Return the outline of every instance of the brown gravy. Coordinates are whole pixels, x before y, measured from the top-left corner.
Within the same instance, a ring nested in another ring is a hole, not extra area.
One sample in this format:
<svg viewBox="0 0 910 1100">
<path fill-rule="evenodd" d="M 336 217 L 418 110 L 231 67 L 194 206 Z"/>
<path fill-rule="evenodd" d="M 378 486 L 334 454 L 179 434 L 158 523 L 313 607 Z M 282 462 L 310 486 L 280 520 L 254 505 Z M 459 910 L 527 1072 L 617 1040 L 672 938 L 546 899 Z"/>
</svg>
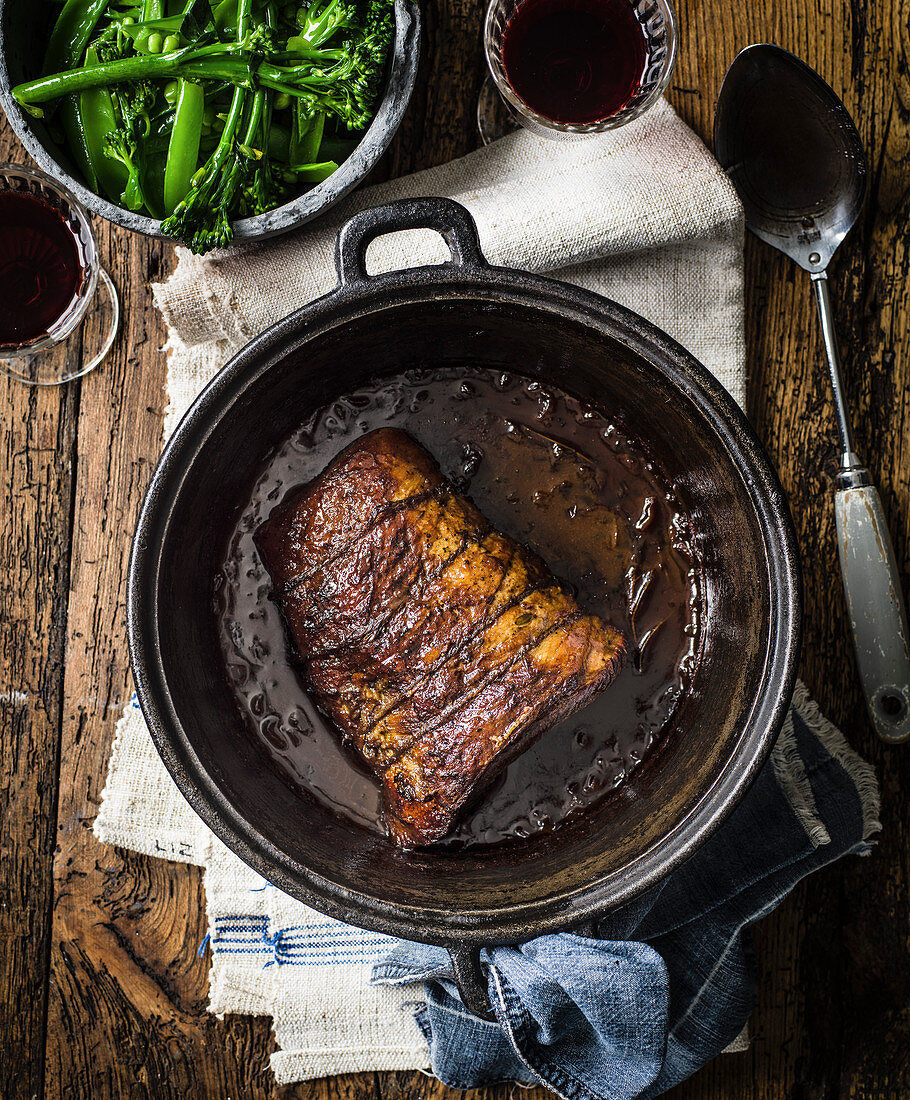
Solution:
<svg viewBox="0 0 910 1100">
<path fill-rule="evenodd" d="M 539 553 L 556 576 L 573 586 L 583 607 L 598 613 L 624 632 L 630 651 L 624 667 L 611 687 L 586 708 L 551 730 L 511 765 L 445 844 L 496 844 L 556 827 L 567 815 L 592 804 L 622 784 L 666 730 L 695 672 L 700 644 L 703 587 L 688 516 L 639 441 L 608 415 L 558 390 L 521 377 L 471 369 L 410 371 L 345 397 L 315 413 L 262 467 L 231 537 L 215 587 L 219 634 L 230 682 L 251 731 L 281 773 L 344 816 L 382 832 L 378 783 L 339 743 L 330 725 L 310 701 L 293 660 L 278 607 L 269 600 L 270 583 L 251 535 L 290 490 L 316 476 L 350 440 L 388 424 L 406 429 L 431 452 L 445 473 L 497 527 Z"/>
</svg>

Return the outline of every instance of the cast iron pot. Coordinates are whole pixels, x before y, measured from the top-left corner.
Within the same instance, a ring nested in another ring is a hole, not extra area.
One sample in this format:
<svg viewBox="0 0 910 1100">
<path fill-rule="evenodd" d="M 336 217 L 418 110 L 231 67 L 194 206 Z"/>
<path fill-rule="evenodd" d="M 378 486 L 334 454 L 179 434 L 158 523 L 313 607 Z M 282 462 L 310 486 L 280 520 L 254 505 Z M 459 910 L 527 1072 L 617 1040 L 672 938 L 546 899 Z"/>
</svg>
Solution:
<svg viewBox="0 0 910 1100">
<path fill-rule="evenodd" d="M 89 190 L 82 181 L 65 146 L 56 143 L 44 121 L 28 115 L 13 98 L 10 88 L 39 75 L 50 26 L 59 9 L 53 4 L 40 4 L 36 12 L 35 0 L 0 0 L 0 103 L 9 122 L 32 158 L 47 174 L 67 187 L 85 208 L 118 225 L 152 236 L 161 236 L 160 221 L 119 206 Z M 420 11 L 414 0 L 395 0 L 396 34 L 391 53 L 385 93 L 376 115 L 354 151 L 329 178 L 288 203 L 262 214 L 234 221 L 233 230 L 236 241 L 268 238 L 289 231 L 326 211 L 362 182 L 386 150 L 404 116 L 416 79 L 420 47 Z"/>
<path fill-rule="evenodd" d="M 132 547 L 127 613 L 131 659 L 140 702 L 160 754 L 184 795 L 215 834 L 267 880 L 316 909 L 358 926 L 449 947 L 466 1002 L 479 1013 L 487 1010 L 477 945 L 517 942 L 578 924 L 627 901 L 677 867 L 718 827 L 753 781 L 783 722 L 794 682 L 800 619 L 798 565 L 792 526 L 779 483 L 750 426 L 726 392 L 687 352 L 646 321 L 611 301 L 555 281 L 486 264 L 470 214 L 450 199 L 416 199 L 365 211 L 343 226 L 337 241 L 338 287 L 285 319 L 241 350 L 200 395 L 169 441 L 148 489 Z M 499 848 L 402 852 L 382 837 L 337 816 L 265 765 L 228 688 L 216 634 L 212 587 L 229 534 L 261 461 L 312 412 L 374 378 L 433 363 L 479 365 L 532 376 L 620 413 L 627 426 L 646 440 L 690 511 L 704 564 L 707 607 L 703 657 L 694 684 L 662 746 L 615 796 L 549 834 Z M 440 232 L 452 253 L 448 263 L 369 277 L 364 263 L 368 243 L 384 233 L 420 226 Z"/>
</svg>

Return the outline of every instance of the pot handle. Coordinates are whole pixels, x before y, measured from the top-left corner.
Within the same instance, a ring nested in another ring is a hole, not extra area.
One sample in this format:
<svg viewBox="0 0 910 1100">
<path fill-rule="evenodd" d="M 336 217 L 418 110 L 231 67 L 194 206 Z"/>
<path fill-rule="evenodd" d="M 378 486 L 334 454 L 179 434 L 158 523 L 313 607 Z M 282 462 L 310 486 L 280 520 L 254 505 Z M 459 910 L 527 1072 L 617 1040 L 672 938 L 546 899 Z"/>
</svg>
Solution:
<svg viewBox="0 0 910 1100">
<path fill-rule="evenodd" d="M 496 1022 L 496 1018 L 492 1010 L 488 994 L 487 979 L 480 960 L 480 947 L 476 945 L 456 945 L 448 948 L 452 964 L 452 970 L 463 1004 L 473 1014 L 484 1020 Z"/>
<path fill-rule="evenodd" d="M 443 237 L 451 252 L 451 259 L 444 266 L 475 267 L 487 264 L 480 248 L 475 221 L 465 207 L 451 199 L 443 197 L 424 197 L 399 200 L 360 212 L 343 225 L 336 240 L 335 260 L 341 286 L 370 279 L 365 262 L 367 248 L 373 240 L 386 234 L 412 229 L 433 229 Z"/>
</svg>

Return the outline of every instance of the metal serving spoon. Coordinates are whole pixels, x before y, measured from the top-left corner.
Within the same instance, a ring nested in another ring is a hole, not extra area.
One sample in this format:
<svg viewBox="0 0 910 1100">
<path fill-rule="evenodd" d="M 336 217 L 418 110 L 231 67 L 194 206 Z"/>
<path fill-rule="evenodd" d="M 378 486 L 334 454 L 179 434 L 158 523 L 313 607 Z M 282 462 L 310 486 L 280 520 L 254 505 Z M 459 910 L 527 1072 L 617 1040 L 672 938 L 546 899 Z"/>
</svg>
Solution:
<svg viewBox="0 0 910 1100">
<path fill-rule="evenodd" d="M 834 396 L 841 450 L 835 504 L 839 554 L 860 675 L 871 719 L 879 738 L 892 743 L 910 740 L 910 636 L 897 564 L 878 492 L 855 454 L 851 426 L 845 403 L 826 272 L 831 256 L 859 216 L 866 189 L 867 167 L 860 137 L 844 105 L 819 75 L 792 54 L 774 45 L 758 44 L 741 51 L 728 70 L 717 102 L 714 136 L 716 157 L 729 175 L 743 203 L 748 227 L 761 239 L 781 250 L 809 273 L 815 289 Z"/>
</svg>

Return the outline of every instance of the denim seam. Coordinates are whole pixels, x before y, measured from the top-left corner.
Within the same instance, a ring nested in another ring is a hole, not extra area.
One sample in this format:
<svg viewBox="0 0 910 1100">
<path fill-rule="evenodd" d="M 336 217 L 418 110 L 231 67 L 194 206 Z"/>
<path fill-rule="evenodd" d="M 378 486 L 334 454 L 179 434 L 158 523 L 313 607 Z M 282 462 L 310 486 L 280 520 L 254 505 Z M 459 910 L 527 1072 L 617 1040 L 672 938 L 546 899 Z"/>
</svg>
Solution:
<svg viewBox="0 0 910 1100">
<path fill-rule="evenodd" d="M 390 983 L 394 982 L 403 984 L 420 981 L 432 980 L 445 975 L 440 973 L 437 968 L 428 969 L 424 968 L 418 969 L 412 969 L 397 963 L 386 962 L 374 964 L 371 974 L 371 984 L 378 981 L 382 981 Z"/>
<path fill-rule="evenodd" d="M 464 1008 L 460 1009 L 452 1008 L 437 1001 L 433 1005 L 434 1012 L 440 1012 L 454 1016 L 461 1020 L 469 1020 L 472 1025 L 481 1025 L 498 1029 L 499 1025 L 497 1021 L 484 1020 L 474 1015 Z"/>
<path fill-rule="evenodd" d="M 564 1100 L 581 1100 L 580 1091 L 585 1100 L 599 1100 L 567 1075 L 565 1081 L 561 1072 L 553 1074 L 552 1069 L 545 1061 L 540 1069 L 533 1065 L 525 1051 L 519 1045 L 517 1030 L 520 1029 L 525 1036 L 528 1029 L 528 1019 L 530 1015 L 503 975 L 493 968 L 494 980 L 499 991 L 502 1010 L 501 1025 L 518 1057 L 544 1086 L 551 1089 Z M 511 1013 L 515 1014 L 517 1026 L 513 1022 Z"/>
<path fill-rule="evenodd" d="M 527 1042 L 531 1017 L 517 993 L 515 993 L 505 976 L 494 970 L 494 976 L 499 990 L 508 1033 L 514 1049 L 521 1060 L 539 1080 L 566 1100 L 606 1100 L 601 1094 L 594 1092 L 565 1069 L 542 1059 L 539 1068 L 531 1062 L 529 1056 L 518 1045 L 518 1030 Z M 511 1012 L 516 1016 L 516 1025 L 512 1023 Z"/>
<path fill-rule="evenodd" d="M 429 1007 L 425 1002 L 421 1007 L 415 1010 L 414 1017 L 418 1027 L 421 1031 L 426 1042 L 430 1046 L 433 1033 Z M 527 1082 L 522 1082 L 510 1077 L 499 1077 L 485 1081 L 483 1087 L 488 1087 L 499 1084 L 517 1084 L 523 1087 L 527 1085 Z M 433 1011 L 437 1011 L 445 1006 L 436 1004 Z M 495 1027 L 499 1027 L 498 1023 L 483 1021 Z M 453 1012 L 454 1010 L 446 1009 L 446 1011 Z M 449 1086 L 454 1088 L 460 1086 Z"/>
</svg>

